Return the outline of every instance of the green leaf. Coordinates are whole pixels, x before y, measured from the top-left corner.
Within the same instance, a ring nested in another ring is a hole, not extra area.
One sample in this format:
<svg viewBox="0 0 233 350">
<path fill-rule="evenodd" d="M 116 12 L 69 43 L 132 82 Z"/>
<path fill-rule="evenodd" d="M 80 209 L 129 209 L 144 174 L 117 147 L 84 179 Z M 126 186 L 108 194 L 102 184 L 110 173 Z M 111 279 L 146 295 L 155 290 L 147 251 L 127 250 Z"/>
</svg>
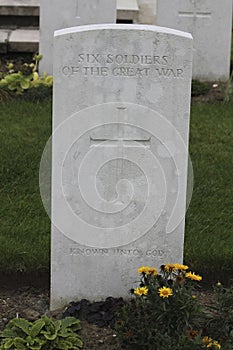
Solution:
<svg viewBox="0 0 233 350">
<path fill-rule="evenodd" d="M 82 340 L 76 337 L 70 337 L 69 339 L 63 340 L 65 339 L 57 341 L 56 349 L 62 349 L 60 350 L 69 349 L 80 349 L 83 345 Z"/>
<path fill-rule="evenodd" d="M 10 329 L 8 324 L 7 326 L 2 332 L 0 336 L 3 338 L 13 338 L 17 336 L 17 332 L 15 332 L 11 327 Z"/>
<path fill-rule="evenodd" d="M 34 342 L 33 338 L 31 336 L 27 336 L 25 339 L 26 343 L 33 344 Z"/>
<path fill-rule="evenodd" d="M 40 80 L 39 74 L 36 72 L 34 72 L 33 75 L 33 80 L 36 81 Z"/>
<path fill-rule="evenodd" d="M 13 339 L 9 339 L 8 341 L 7 339 L 5 343 L 4 341 L 4 345 L 3 349 L 7 349 L 11 348 L 12 344 L 13 346 L 14 340 Z"/>
<path fill-rule="evenodd" d="M 74 345 L 80 347 L 84 346 L 83 345 L 83 343 L 80 337 L 79 336 L 75 336 L 73 337 L 69 337 L 68 339 L 70 343 L 71 341 L 72 345 Z"/>
<path fill-rule="evenodd" d="M 72 326 L 75 326 L 75 330 L 77 330 L 81 329 L 80 321 L 77 319 L 73 317 L 67 317 L 61 320 L 61 326 L 62 330 L 66 330 L 64 329 L 68 328 Z"/>
<path fill-rule="evenodd" d="M 38 345 L 39 346 L 41 347 L 46 344 L 47 340 L 43 338 L 44 339 L 42 339 L 38 337 L 37 338 L 36 336 L 35 341 Z"/>
<path fill-rule="evenodd" d="M 5 76 L 5 79 L 8 84 L 13 82 L 18 81 L 22 78 L 22 74 L 20 73 L 13 73 L 15 74 L 10 74 Z"/>
<path fill-rule="evenodd" d="M 30 86 L 30 82 L 26 80 L 22 80 L 20 83 L 21 88 L 25 90 L 29 88 Z"/>
<path fill-rule="evenodd" d="M 24 76 L 23 79 L 29 82 L 32 80 L 33 76 L 33 74 L 29 74 L 31 75 Z"/>
<path fill-rule="evenodd" d="M 53 84 L 53 77 L 51 76 L 47 76 L 44 80 L 46 85 L 48 86 L 52 86 Z"/>
<path fill-rule="evenodd" d="M 37 336 L 45 325 L 45 324 L 44 320 L 40 319 L 36 321 L 33 325 L 30 332 L 31 337 L 33 337 L 33 338 Z"/>
<path fill-rule="evenodd" d="M 40 61 L 43 57 L 43 55 L 42 54 L 39 54 L 35 55 L 33 59 L 37 61 Z"/>
<path fill-rule="evenodd" d="M 17 350 L 27 350 L 26 342 L 21 338 L 18 337 L 13 339 L 15 340 L 13 341 L 14 345 L 15 346 Z"/>
<path fill-rule="evenodd" d="M 15 82 L 12 83 L 8 85 L 8 89 L 12 91 L 17 89 L 17 86 Z"/>
<path fill-rule="evenodd" d="M 71 350 L 80 349 L 83 345 L 82 341 L 73 330 L 76 328 L 80 329 L 80 321 L 73 317 L 67 317 L 66 319 L 54 321 L 54 320 L 46 316 L 41 316 L 43 317 L 33 323 L 21 318 L 14 319 L 10 321 L 1 335 L 3 339 L 0 346 L 0 350 L 8 349 L 11 350 L 40 350 L 44 349 L 51 350 Z"/>
<path fill-rule="evenodd" d="M 45 331 L 44 336 L 47 340 L 51 340 L 51 341 L 56 339 L 57 335 L 56 333 L 54 334 L 48 334 L 47 332 L 47 335 Z"/>
<path fill-rule="evenodd" d="M 25 319 L 23 318 L 16 318 L 11 321 L 11 325 L 20 329 L 25 333 L 28 335 L 30 335 L 30 331 L 31 323 Z"/>
<path fill-rule="evenodd" d="M 7 85 L 7 81 L 4 79 L 3 78 L 0 82 L 0 88 L 6 87 Z"/>
<path fill-rule="evenodd" d="M 61 326 L 61 320 L 58 320 L 54 322 L 55 331 L 56 333 L 60 330 Z"/>
<path fill-rule="evenodd" d="M 66 343 L 68 342 L 64 340 L 60 340 L 58 344 L 56 345 L 57 349 L 62 350 L 67 350 L 71 348 L 69 347 L 73 345 L 69 343 Z"/>
</svg>

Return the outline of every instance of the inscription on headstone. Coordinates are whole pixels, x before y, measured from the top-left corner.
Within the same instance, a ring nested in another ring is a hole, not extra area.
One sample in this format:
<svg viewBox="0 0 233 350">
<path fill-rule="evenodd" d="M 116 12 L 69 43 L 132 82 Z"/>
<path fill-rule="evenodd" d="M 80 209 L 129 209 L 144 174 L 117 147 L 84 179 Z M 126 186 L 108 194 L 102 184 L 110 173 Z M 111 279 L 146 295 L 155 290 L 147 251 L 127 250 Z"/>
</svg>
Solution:
<svg viewBox="0 0 233 350">
<path fill-rule="evenodd" d="M 158 77 L 162 76 L 166 78 L 183 78 L 183 71 L 182 67 L 174 67 L 170 59 L 166 56 L 145 55 L 137 56 L 139 55 L 117 54 L 116 55 L 110 54 L 102 55 L 99 53 L 88 53 L 86 54 L 79 54 L 77 59 L 78 65 L 74 66 L 64 66 L 62 69 L 62 73 L 67 76 L 78 74 L 91 77 L 105 76 L 137 77 L 150 76 Z"/>
<path fill-rule="evenodd" d="M 52 275 L 51 308 L 57 308 L 72 300 L 84 298 L 96 300 L 110 296 L 117 297 L 128 297 L 128 291 L 135 280 L 135 272 L 141 264 L 160 266 L 164 262 L 182 262 L 183 254 L 184 224 L 186 201 L 189 117 L 192 63 L 192 38 L 190 34 L 153 26 L 129 25 L 92 25 L 61 30 L 55 33 L 53 134 L 52 195 Z"/>
</svg>

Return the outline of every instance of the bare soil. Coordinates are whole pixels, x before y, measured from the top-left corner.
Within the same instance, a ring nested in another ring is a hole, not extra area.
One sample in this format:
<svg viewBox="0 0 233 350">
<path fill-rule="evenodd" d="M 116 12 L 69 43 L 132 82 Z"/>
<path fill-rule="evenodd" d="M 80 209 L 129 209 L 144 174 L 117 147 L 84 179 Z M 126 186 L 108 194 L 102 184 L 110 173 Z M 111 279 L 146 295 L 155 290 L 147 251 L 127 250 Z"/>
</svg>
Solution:
<svg viewBox="0 0 233 350">
<path fill-rule="evenodd" d="M 16 317 L 23 317 L 30 321 L 34 321 L 45 314 L 56 319 L 61 319 L 66 307 L 53 311 L 49 311 L 49 288 L 39 288 L 23 286 L 13 289 L 8 287 L 0 286 L 0 331 L 4 329 L 5 325 L 12 319 Z M 118 350 L 123 349 L 120 345 L 116 334 L 111 327 L 99 327 L 95 324 L 91 324 L 86 321 L 81 321 L 82 329 L 80 334 L 84 343 L 83 350 Z M 198 298 L 199 297 L 203 304 L 211 303 L 212 297 L 212 293 L 207 290 L 200 290 Z"/>
<path fill-rule="evenodd" d="M 57 319 L 61 318 L 65 308 L 63 309 L 56 310 L 52 312 L 49 311 L 49 289 L 44 289 L 24 286 L 17 289 L 11 289 L 0 286 L 0 329 L 1 331 L 11 319 L 15 317 L 24 317 L 30 321 L 34 321 L 44 314 Z M 117 341 L 117 337 L 113 330 L 109 327 L 98 327 L 85 321 L 81 321 L 82 326 L 81 335 L 84 342 L 83 350 L 114 350 L 121 349 Z"/>
</svg>

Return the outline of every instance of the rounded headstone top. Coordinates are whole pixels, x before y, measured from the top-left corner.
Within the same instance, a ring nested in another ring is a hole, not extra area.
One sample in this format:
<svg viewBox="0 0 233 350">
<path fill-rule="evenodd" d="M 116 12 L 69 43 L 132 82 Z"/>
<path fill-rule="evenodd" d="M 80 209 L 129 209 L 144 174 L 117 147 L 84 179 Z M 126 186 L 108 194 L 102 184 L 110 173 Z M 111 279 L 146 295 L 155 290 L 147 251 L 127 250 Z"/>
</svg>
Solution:
<svg viewBox="0 0 233 350">
<path fill-rule="evenodd" d="M 78 33 L 87 31 L 102 30 L 117 30 L 138 31 L 142 32 L 145 31 L 149 31 L 163 34 L 167 34 L 179 36 L 190 39 L 192 39 L 192 35 L 189 33 L 165 27 L 156 26 L 152 25 L 143 25 L 121 24 L 96 24 L 94 25 L 86 25 L 67 28 L 55 31 L 54 35 L 55 37 L 67 34 Z"/>
</svg>

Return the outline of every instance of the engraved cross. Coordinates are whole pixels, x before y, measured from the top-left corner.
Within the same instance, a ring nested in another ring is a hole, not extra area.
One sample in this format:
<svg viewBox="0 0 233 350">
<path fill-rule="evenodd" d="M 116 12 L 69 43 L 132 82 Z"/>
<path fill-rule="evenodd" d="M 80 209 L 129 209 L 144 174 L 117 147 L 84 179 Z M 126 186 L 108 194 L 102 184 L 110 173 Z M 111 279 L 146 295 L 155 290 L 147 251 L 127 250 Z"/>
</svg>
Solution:
<svg viewBox="0 0 233 350">
<path fill-rule="evenodd" d="M 211 19 L 211 12 L 207 11 L 201 11 L 197 10 L 196 1 L 192 1 L 194 8 L 194 10 L 192 11 L 179 11 L 179 13 L 178 14 L 180 18 L 188 18 L 193 19 L 193 22 L 195 22 L 198 18 L 203 19 Z"/>
<path fill-rule="evenodd" d="M 90 140 L 91 142 L 91 146 L 98 147 L 117 147 L 121 146 L 126 147 L 144 147 L 149 148 L 151 139 L 150 137 L 148 138 L 132 139 L 134 138 L 92 138 L 91 136 Z"/>
<path fill-rule="evenodd" d="M 178 16 L 179 20 L 185 19 L 189 21 L 191 26 L 190 31 L 195 37 L 195 32 L 197 28 L 196 28 L 195 24 L 199 19 L 206 20 L 204 21 L 209 20 L 210 22 L 212 13 L 208 11 L 201 11 L 197 9 L 196 2 L 192 2 L 194 7 L 193 12 L 192 10 L 188 11 L 180 11 L 178 12 Z"/>
<path fill-rule="evenodd" d="M 193 18 L 194 21 L 198 18 L 210 19 L 211 17 L 211 12 L 203 12 L 197 11 L 195 8 L 194 11 L 179 11 L 179 17 Z"/>
<path fill-rule="evenodd" d="M 90 138 L 91 147 L 138 147 L 150 148 L 151 138 L 151 137 L 141 135 L 141 136 L 136 138 L 127 136 L 129 137 L 119 136 L 120 135 L 112 137 L 107 138 L 105 137 L 101 138 L 91 137 Z M 124 106 L 120 106 L 116 108 L 119 116 L 120 116 L 127 121 L 127 108 Z"/>
</svg>

